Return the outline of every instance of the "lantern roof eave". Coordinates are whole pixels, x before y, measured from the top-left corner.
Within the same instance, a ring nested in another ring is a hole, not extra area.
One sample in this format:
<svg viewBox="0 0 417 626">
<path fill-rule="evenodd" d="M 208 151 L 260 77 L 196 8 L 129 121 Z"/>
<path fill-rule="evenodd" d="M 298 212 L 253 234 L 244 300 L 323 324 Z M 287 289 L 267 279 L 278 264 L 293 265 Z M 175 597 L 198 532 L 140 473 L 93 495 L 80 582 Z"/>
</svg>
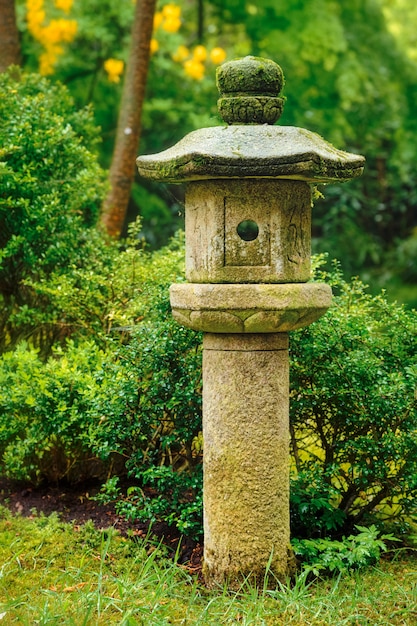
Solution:
<svg viewBox="0 0 417 626">
<path fill-rule="evenodd" d="M 364 169 L 365 159 L 360 155 L 349 153 L 336 148 L 317 134 L 305 129 L 290 126 L 241 124 L 237 125 L 208 127 L 191 132 L 171 148 L 157 154 L 137 157 L 137 165 L 141 176 L 162 182 L 177 183 L 195 180 L 239 178 L 263 178 L 303 180 L 312 183 L 324 183 L 348 181 L 361 175 Z"/>
</svg>

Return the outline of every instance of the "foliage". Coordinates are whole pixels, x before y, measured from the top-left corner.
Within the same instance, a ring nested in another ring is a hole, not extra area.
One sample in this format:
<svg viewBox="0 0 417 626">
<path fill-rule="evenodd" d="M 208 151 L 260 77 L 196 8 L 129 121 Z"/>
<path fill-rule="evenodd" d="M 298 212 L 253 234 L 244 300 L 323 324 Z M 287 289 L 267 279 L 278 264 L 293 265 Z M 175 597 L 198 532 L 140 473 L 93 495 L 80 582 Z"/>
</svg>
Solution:
<svg viewBox="0 0 417 626">
<path fill-rule="evenodd" d="M 96 155 L 88 148 L 95 149 L 98 139 L 98 130 L 94 125 L 90 109 L 75 111 L 72 100 L 65 88 L 34 75 L 24 75 L 15 68 L 1 77 L 0 86 L 2 92 L 0 134 L 3 144 L 0 150 L 0 219 L 2 248 L 0 258 L 0 297 L 2 308 L 0 319 L 0 352 L 11 349 L 24 339 L 39 349 L 42 357 L 47 358 L 55 342 L 63 345 L 68 337 L 80 336 L 93 337 L 105 345 L 111 327 L 131 325 L 144 315 L 144 298 L 138 300 L 149 264 L 155 264 L 138 240 L 140 224 L 131 225 L 128 238 L 120 243 L 110 242 L 94 227 L 105 189 L 104 173 L 98 165 Z"/>
<path fill-rule="evenodd" d="M 346 573 L 351 570 L 365 568 L 377 563 L 380 559 L 381 553 L 387 550 L 386 542 L 397 540 L 391 535 L 381 535 L 374 524 L 368 528 L 357 526 L 357 533 L 339 541 L 331 540 L 325 538 L 313 539 L 293 539 L 292 544 L 295 553 L 302 561 L 304 571 L 313 573 L 316 577 L 323 573 L 334 574 Z"/>
<path fill-rule="evenodd" d="M 293 529 L 295 536 L 320 536 L 339 528 L 339 532 L 346 531 L 376 515 L 382 518 L 412 510 L 417 490 L 417 447 L 416 430 L 417 408 L 416 391 L 417 385 L 416 312 L 388 302 L 383 294 L 371 297 L 358 279 L 348 283 L 342 279 L 340 270 L 337 266 L 331 274 L 318 271 L 318 277 L 330 282 L 336 295 L 330 312 L 313 325 L 293 334 L 291 342 L 291 400 L 292 450 L 294 461 L 293 492 Z"/>
<path fill-rule="evenodd" d="M 119 347 L 113 360 L 104 363 L 100 380 L 101 384 L 90 410 L 100 419 L 94 450 L 100 459 L 107 460 L 114 452 L 124 457 L 128 475 L 133 483 L 132 487 L 118 504 L 119 510 L 133 519 L 162 520 L 174 525 L 187 535 L 198 536 L 201 532 L 201 492 L 202 488 L 201 463 L 201 352 L 196 334 L 177 325 L 169 316 L 167 302 L 161 301 L 160 319 L 140 325 L 131 335 L 125 344 Z"/>
<path fill-rule="evenodd" d="M 290 501 L 291 499 L 290 516 L 292 532 L 294 537 L 317 536 L 337 536 L 346 521 L 346 515 L 344 511 L 337 507 L 338 495 L 338 490 L 322 478 L 319 472 L 315 472 L 313 468 L 310 472 L 299 471 L 295 479 L 292 475 Z"/>
<path fill-rule="evenodd" d="M 68 342 L 65 352 L 58 348 L 45 364 L 35 351 L 22 342 L 14 351 L 3 354 L 0 363 L 0 413 L 2 417 L 0 429 L 0 471 L 2 475 L 35 483 L 46 479 L 55 482 L 65 477 L 70 480 L 77 480 L 103 473 L 103 468 L 91 454 L 90 431 L 94 431 L 94 422 L 90 410 L 91 396 L 95 386 L 94 374 L 104 356 L 91 341 L 77 348 L 72 342 Z"/>
<path fill-rule="evenodd" d="M 98 131 L 94 124 L 90 108 L 76 111 L 67 90 L 59 84 L 53 84 L 37 75 L 24 75 L 15 67 L 0 76 L 0 240 L 1 245 L 0 264 L 0 295 L 2 310 L 0 317 L 1 338 L 0 349 L 15 345 L 17 340 L 26 333 L 41 335 L 48 322 L 48 299 L 39 297 L 32 283 L 40 283 L 53 273 L 63 275 L 69 266 L 82 264 L 83 252 L 87 247 L 91 230 L 97 218 L 105 183 L 104 173 L 98 165 L 95 149 L 98 141 Z"/>
<path fill-rule="evenodd" d="M 135 244 L 139 224 L 132 227 L 130 238 L 124 242 L 124 249 L 112 257 L 113 265 L 106 268 L 103 259 L 109 262 L 109 256 L 91 258 L 98 263 L 93 273 L 91 263 L 61 277 L 52 276 L 44 288 L 44 294 L 51 295 L 57 311 L 64 311 L 68 322 L 81 326 L 63 346 L 55 348 L 47 361 L 41 359 L 36 351 L 25 344 L 19 344 L 13 352 L 6 352 L 0 360 L 0 413 L 2 420 L 0 446 L 2 475 L 33 481 L 71 479 L 107 472 L 128 473 L 134 486 L 120 510 L 132 517 L 154 520 L 162 519 L 195 536 L 201 532 L 201 354 L 198 335 L 179 326 L 170 317 L 167 286 L 183 274 L 183 241 L 180 235 L 167 249 L 149 254 Z M 89 341 L 82 339 L 82 334 L 90 337 Z"/>
<path fill-rule="evenodd" d="M 32 314 L 37 313 L 39 317 L 33 319 L 43 323 L 46 347 L 53 341 L 63 344 L 68 337 L 77 338 L 83 337 L 92 338 L 103 348 L 112 343 L 111 338 L 124 338 L 131 328 L 149 316 L 154 318 L 158 309 L 153 310 L 152 298 L 182 274 L 183 260 L 183 237 L 180 233 L 167 248 L 153 254 L 146 251 L 140 238 L 141 224 L 138 220 L 129 227 L 129 236 L 121 242 L 110 242 L 99 231 L 92 229 L 83 246 L 79 262 L 70 265 L 53 272 L 44 280 L 30 283 L 43 304 L 43 310 L 35 309 Z M 44 345 L 40 345 L 42 355 L 48 354 Z M 26 319 L 23 325 L 27 332 L 30 320 Z M 12 318 L 12 324 L 21 318 L 17 314 Z M 45 302 L 49 302 L 49 308 L 45 310 Z"/>
<path fill-rule="evenodd" d="M 159 521 L 163 521 L 176 528 L 179 532 L 196 540 L 201 540 L 202 536 L 202 465 L 198 465 L 193 472 L 175 472 L 172 467 L 162 466 L 150 467 L 137 474 L 142 486 L 132 485 L 124 492 L 119 485 L 119 476 L 114 476 L 106 481 L 98 495 L 93 498 L 102 503 L 113 502 L 118 513 L 130 521 L 138 520 L 153 523 Z"/>
</svg>

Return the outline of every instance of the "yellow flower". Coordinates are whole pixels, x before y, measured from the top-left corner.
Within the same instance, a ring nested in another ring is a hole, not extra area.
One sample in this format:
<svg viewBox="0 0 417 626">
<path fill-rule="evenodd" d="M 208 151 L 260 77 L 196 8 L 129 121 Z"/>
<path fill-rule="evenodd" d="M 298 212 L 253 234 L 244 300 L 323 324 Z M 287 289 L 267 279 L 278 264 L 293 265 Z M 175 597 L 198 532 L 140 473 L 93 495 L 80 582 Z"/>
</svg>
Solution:
<svg viewBox="0 0 417 626">
<path fill-rule="evenodd" d="M 53 64 L 50 60 L 48 54 L 44 53 L 40 56 L 39 61 L 39 73 L 43 76 L 47 76 L 53 74 Z"/>
<path fill-rule="evenodd" d="M 53 44 L 61 42 L 71 42 L 75 37 L 77 30 L 77 23 L 75 20 L 57 19 L 53 19 L 48 25 L 43 28 L 42 39 L 42 43 L 47 44 Z"/>
<path fill-rule="evenodd" d="M 43 0 L 27 0 L 26 4 L 27 12 L 28 13 L 35 13 L 43 10 Z"/>
<path fill-rule="evenodd" d="M 153 25 L 154 30 L 157 30 L 160 26 L 163 20 L 163 16 L 162 12 L 157 12 L 154 14 L 154 18 Z"/>
<path fill-rule="evenodd" d="M 210 54 L 210 58 L 213 64 L 217 65 L 221 64 L 225 60 L 227 55 L 226 54 L 225 50 L 220 47 L 216 47 L 211 50 Z"/>
<path fill-rule="evenodd" d="M 168 17 L 170 18 L 167 18 L 163 21 L 161 26 L 164 31 L 171 33 L 176 33 L 179 29 L 181 25 L 181 21 L 180 18 L 172 17 Z"/>
<path fill-rule="evenodd" d="M 43 0 L 27 0 L 26 4 L 28 11 L 31 10 L 37 10 L 42 8 L 44 3 Z"/>
<path fill-rule="evenodd" d="M 203 62 L 207 59 L 207 52 L 206 48 L 202 45 L 199 45 L 194 48 L 193 53 L 193 57 L 196 61 Z"/>
<path fill-rule="evenodd" d="M 73 0 L 54 0 L 55 7 L 58 9 L 62 10 L 66 13 L 68 14 L 69 13 L 71 9 L 73 4 Z"/>
<path fill-rule="evenodd" d="M 45 12 L 43 8 L 43 0 L 27 0 L 26 6 L 27 10 L 27 19 L 28 29 L 31 34 L 36 38 L 37 38 L 43 23 L 45 20 Z"/>
<path fill-rule="evenodd" d="M 159 44 L 157 40 L 154 38 L 152 38 L 150 42 L 150 53 L 153 54 L 157 52 L 159 48 Z"/>
<path fill-rule="evenodd" d="M 190 53 L 188 48 L 184 45 L 180 44 L 177 50 L 172 56 L 173 60 L 180 63 L 182 62 L 189 57 Z"/>
<path fill-rule="evenodd" d="M 204 76 L 205 70 L 204 65 L 200 62 L 194 59 L 186 60 L 184 64 L 185 73 L 192 78 L 196 80 L 201 80 Z"/>
<path fill-rule="evenodd" d="M 181 7 L 175 4 L 171 3 L 165 5 L 162 9 L 162 14 L 165 19 L 179 19 L 181 15 Z"/>
<path fill-rule="evenodd" d="M 59 47 L 50 47 L 49 49 L 40 55 L 39 62 L 39 73 L 44 76 L 53 74 L 55 64 L 58 56 L 62 53 L 62 49 Z"/>
<path fill-rule="evenodd" d="M 41 74 L 48 75 L 53 73 L 54 66 L 59 56 L 63 54 L 64 50 L 60 44 L 64 42 L 68 43 L 74 40 L 77 30 L 77 23 L 75 20 L 63 19 L 52 19 L 44 26 L 46 17 L 44 7 L 44 0 L 26 0 L 27 15 L 26 15 L 28 30 L 34 38 L 43 46 L 44 50 L 39 58 L 39 70 Z M 73 0 L 54 0 L 55 7 L 69 13 L 73 3 Z"/>
<path fill-rule="evenodd" d="M 124 62 L 120 60 L 111 58 L 104 61 L 104 69 L 108 76 L 108 81 L 116 83 L 120 81 L 120 77 L 123 72 L 124 66 Z"/>
<path fill-rule="evenodd" d="M 42 14 L 28 15 L 27 21 L 28 25 L 28 29 L 31 34 L 35 39 L 40 40 L 43 30 L 42 23 L 44 20 L 44 12 L 42 16 Z"/>
</svg>

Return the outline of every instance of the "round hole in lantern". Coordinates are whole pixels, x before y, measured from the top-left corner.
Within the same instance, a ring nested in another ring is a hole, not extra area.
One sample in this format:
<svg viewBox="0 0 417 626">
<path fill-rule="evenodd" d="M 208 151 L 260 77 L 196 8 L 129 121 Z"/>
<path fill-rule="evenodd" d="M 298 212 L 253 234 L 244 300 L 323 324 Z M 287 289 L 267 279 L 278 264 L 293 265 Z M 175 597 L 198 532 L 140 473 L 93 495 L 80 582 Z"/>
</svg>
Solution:
<svg viewBox="0 0 417 626">
<path fill-rule="evenodd" d="M 237 232 L 240 238 L 245 241 L 253 241 L 257 238 L 259 233 L 259 229 L 258 225 L 255 221 L 251 220 L 244 220 L 238 224 L 237 228 Z"/>
</svg>

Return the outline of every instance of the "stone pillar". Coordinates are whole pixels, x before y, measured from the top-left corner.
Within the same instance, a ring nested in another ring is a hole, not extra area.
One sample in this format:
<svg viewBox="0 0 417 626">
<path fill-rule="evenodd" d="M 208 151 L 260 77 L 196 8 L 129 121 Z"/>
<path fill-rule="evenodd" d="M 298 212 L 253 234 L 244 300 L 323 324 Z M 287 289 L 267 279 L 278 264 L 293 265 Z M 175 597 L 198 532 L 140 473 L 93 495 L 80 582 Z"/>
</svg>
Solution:
<svg viewBox="0 0 417 626">
<path fill-rule="evenodd" d="M 204 448 L 204 576 L 208 585 L 221 584 L 227 581 L 232 585 L 241 583 L 242 576 L 250 575 L 254 582 L 262 583 L 268 562 L 272 573 L 281 578 L 287 570 L 287 555 L 290 539 L 289 514 L 288 382 L 288 333 L 258 334 L 219 334 L 205 333 L 203 347 L 203 418 Z"/>
</svg>

